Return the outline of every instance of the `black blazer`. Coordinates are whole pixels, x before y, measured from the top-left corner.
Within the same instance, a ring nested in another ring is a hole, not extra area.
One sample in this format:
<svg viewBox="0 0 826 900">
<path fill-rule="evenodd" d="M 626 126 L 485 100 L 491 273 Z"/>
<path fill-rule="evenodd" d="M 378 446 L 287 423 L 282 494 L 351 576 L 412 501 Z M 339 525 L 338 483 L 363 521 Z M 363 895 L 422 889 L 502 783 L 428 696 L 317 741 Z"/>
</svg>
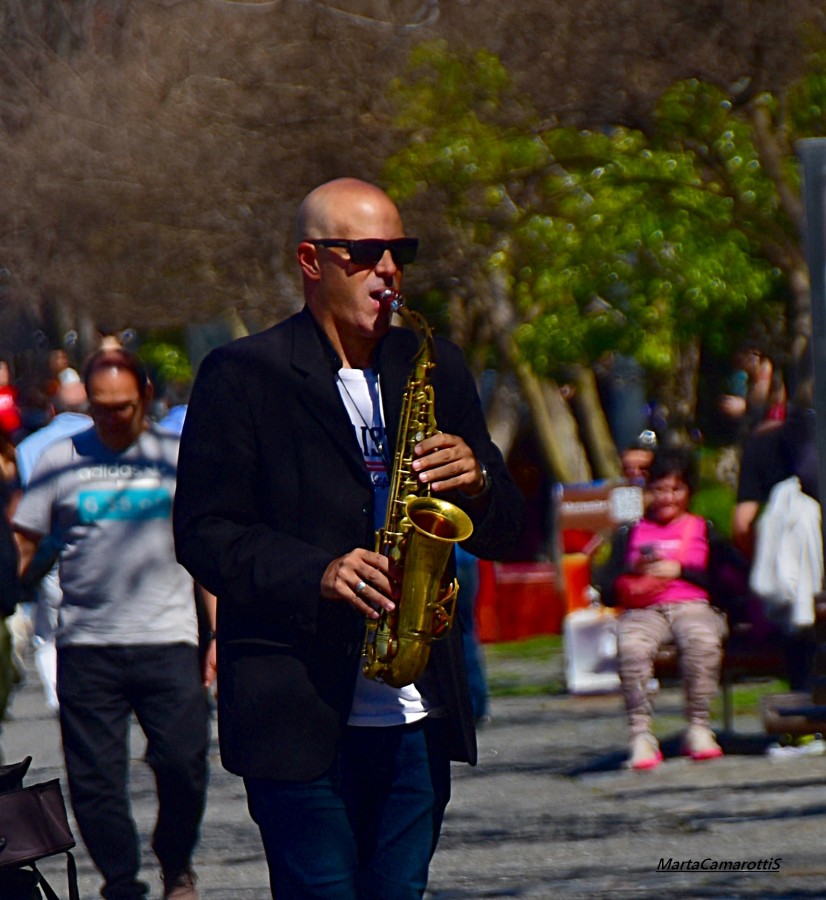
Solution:
<svg viewBox="0 0 826 900">
<path fill-rule="evenodd" d="M 336 355 L 306 308 L 275 327 L 213 351 L 202 364 L 195 383 L 182 435 L 174 513 L 177 556 L 198 582 L 218 596 L 219 736 L 223 765 L 238 775 L 306 781 L 319 776 L 331 765 L 351 705 L 364 630 L 364 619 L 346 604 L 326 601 L 319 595 L 322 576 L 329 562 L 358 546 L 374 548 L 372 487 L 354 431 L 335 384 Z M 478 500 L 449 496 L 472 516 L 476 530 L 464 546 L 483 558 L 501 555 L 520 537 L 525 505 L 487 431 L 474 383 L 458 347 L 439 339 L 433 380 L 439 428 L 462 436 L 491 473 L 492 489 Z M 420 689 L 430 699 L 443 704 L 448 716 L 452 758 L 474 762 L 476 750 L 458 627 L 447 640 L 435 644 Z M 420 339 L 410 330 L 392 328 L 376 352 L 388 437 L 395 443 L 403 390 Z"/>
</svg>

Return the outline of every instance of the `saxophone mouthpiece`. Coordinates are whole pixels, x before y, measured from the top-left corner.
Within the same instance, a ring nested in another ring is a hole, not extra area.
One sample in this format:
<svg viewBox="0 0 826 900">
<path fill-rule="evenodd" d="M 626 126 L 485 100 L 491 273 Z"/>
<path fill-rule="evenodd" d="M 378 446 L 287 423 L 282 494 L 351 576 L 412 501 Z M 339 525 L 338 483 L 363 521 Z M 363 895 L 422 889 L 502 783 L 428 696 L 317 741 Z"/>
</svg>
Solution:
<svg viewBox="0 0 826 900">
<path fill-rule="evenodd" d="M 391 289 L 385 289 L 379 296 L 379 301 L 383 304 L 388 305 L 393 312 L 397 312 L 404 304 L 403 296 L 398 292 Z"/>
</svg>

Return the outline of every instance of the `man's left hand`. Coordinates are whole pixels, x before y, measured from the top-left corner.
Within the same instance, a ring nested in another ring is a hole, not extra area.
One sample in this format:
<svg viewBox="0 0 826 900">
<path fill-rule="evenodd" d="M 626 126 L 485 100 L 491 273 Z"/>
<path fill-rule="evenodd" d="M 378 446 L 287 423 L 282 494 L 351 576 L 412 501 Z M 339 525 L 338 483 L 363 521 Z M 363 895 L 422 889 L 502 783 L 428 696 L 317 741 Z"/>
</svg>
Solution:
<svg viewBox="0 0 826 900">
<path fill-rule="evenodd" d="M 470 497 L 475 497 L 485 489 L 485 480 L 482 468 L 472 450 L 461 437 L 449 434 L 439 433 L 417 443 L 414 450 L 413 470 L 418 474 L 420 482 L 429 483 L 434 493 L 457 490 Z"/>
<path fill-rule="evenodd" d="M 204 687 L 210 689 L 215 681 L 217 674 L 217 657 L 216 642 L 213 637 L 209 642 L 204 657 L 202 667 L 202 678 Z"/>
</svg>

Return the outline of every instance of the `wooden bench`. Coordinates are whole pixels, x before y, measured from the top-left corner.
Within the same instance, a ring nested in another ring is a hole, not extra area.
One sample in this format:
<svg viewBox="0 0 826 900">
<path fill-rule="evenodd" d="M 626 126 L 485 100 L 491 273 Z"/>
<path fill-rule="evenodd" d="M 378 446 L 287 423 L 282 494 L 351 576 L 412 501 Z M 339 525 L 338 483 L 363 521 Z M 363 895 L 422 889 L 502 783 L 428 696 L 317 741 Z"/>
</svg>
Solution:
<svg viewBox="0 0 826 900">
<path fill-rule="evenodd" d="M 723 703 L 723 723 L 725 732 L 733 732 L 734 721 L 733 686 L 737 683 L 758 678 L 782 678 L 786 672 L 786 659 L 780 640 L 758 639 L 749 636 L 748 629 L 739 632 L 735 631 L 726 642 L 720 680 Z M 660 649 L 655 659 L 655 676 L 662 679 L 680 679 L 679 653 L 676 645 L 670 644 Z"/>
<path fill-rule="evenodd" d="M 815 616 L 814 627 L 815 654 L 813 668 L 813 684 L 810 692 L 800 692 L 765 696 L 761 698 L 761 711 L 764 727 L 767 733 L 797 736 L 817 734 L 826 734 L 826 592 L 820 591 L 814 597 Z"/>
</svg>

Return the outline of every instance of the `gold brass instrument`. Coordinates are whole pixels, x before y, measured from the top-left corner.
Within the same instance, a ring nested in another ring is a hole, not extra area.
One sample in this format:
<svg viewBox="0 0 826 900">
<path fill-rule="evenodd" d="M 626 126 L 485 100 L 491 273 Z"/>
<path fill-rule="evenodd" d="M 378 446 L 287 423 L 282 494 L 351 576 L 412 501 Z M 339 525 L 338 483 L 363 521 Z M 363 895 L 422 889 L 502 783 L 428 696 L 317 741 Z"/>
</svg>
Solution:
<svg viewBox="0 0 826 900">
<path fill-rule="evenodd" d="M 412 684 L 427 666 L 432 641 L 446 635 L 453 623 L 459 586 L 456 579 L 444 584 L 444 572 L 454 543 L 467 539 L 474 529 L 469 516 L 456 505 L 432 496 L 429 483 L 421 486 L 412 468 L 413 450 L 416 443 L 438 432 L 435 420 L 433 387 L 430 381 L 430 371 L 435 365 L 432 331 L 423 317 L 405 306 L 402 295 L 387 289 L 381 298 L 409 324 L 425 335 L 414 360 L 414 367 L 405 388 L 384 527 L 376 531 L 376 551 L 387 556 L 391 563 L 391 579 L 401 585 L 394 612 L 381 611 L 379 619 L 367 619 L 362 668 L 365 675 L 395 687 Z"/>
</svg>

